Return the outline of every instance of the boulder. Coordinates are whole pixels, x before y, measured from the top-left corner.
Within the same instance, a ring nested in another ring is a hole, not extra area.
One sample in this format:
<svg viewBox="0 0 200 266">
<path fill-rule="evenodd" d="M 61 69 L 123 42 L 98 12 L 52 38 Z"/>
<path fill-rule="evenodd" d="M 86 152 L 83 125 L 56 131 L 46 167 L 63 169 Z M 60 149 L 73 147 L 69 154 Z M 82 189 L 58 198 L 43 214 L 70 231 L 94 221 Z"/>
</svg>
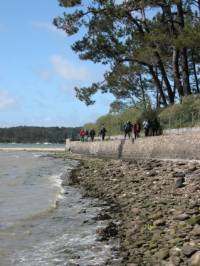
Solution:
<svg viewBox="0 0 200 266">
<path fill-rule="evenodd" d="M 192 255 L 190 263 L 191 266 L 200 266 L 200 251 L 198 251 Z"/>
<path fill-rule="evenodd" d="M 182 249 L 182 253 L 186 256 L 189 257 L 195 253 L 198 249 L 194 246 L 192 246 L 188 244 L 187 244 L 185 245 L 184 245 Z"/>
<path fill-rule="evenodd" d="M 178 178 L 177 178 L 175 182 L 175 186 L 176 188 L 180 188 L 184 186 L 185 178 L 184 177 L 180 177 Z"/>
</svg>

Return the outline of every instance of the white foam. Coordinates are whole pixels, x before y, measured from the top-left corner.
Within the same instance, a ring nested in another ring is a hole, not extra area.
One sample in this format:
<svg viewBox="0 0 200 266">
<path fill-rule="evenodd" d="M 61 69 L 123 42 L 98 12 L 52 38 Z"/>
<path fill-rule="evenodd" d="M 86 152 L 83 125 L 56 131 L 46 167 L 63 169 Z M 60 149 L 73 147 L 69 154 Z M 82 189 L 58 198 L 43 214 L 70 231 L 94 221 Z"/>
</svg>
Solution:
<svg viewBox="0 0 200 266">
<path fill-rule="evenodd" d="M 49 179 L 53 188 L 55 189 L 56 187 L 56 196 L 54 200 L 54 203 L 56 207 L 57 201 L 60 201 L 58 200 L 63 199 L 65 191 L 65 190 L 62 185 L 62 178 L 61 180 L 62 173 L 61 173 L 57 175 L 53 175 L 49 176 Z"/>
</svg>

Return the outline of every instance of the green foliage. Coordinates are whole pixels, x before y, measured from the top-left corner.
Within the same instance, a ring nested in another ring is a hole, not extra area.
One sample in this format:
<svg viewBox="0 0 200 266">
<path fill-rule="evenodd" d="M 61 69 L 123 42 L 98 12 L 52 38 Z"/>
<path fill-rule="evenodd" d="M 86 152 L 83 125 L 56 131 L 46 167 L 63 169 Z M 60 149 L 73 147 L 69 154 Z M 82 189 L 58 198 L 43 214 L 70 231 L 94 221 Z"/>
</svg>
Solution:
<svg viewBox="0 0 200 266">
<path fill-rule="evenodd" d="M 106 127 L 108 136 L 109 135 L 113 135 L 122 134 L 123 130 L 123 126 L 125 122 L 129 120 L 130 121 L 133 123 L 137 121 L 140 121 L 142 116 L 142 111 L 139 109 L 135 107 L 130 107 L 132 108 L 128 108 L 121 112 L 117 114 L 112 114 L 110 113 L 97 119 L 96 123 L 95 124 L 89 123 L 91 124 L 85 124 L 84 127 L 85 128 L 89 129 L 94 128 L 98 134 L 98 131 L 99 133 L 101 127 L 104 126 Z"/>
<path fill-rule="evenodd" d="M 159 117 L 163 125 L 167 128 L 172 127 L 170 128 L 175 128 L 192 126 L 199 125 L 200 111 L 200 95 L 189 95 L 191 96 L 184 97 L 181 104 L 175 104 L 164 109 L 160 111 Z"/>
<path fill-rule="evenodd" d="M 200 224 L 200 215 L 196 215 L 198 216 L 192 216 L 189 220 L 189 224 L 191 224 L 193 226 L 197 224 Z"/>
<path fill-rule="evenodd" d="M 0 142 L 3 143 L 13 143 L 11 142 L 20 143 L 34 143 L 38 142 L 43 143 L 43 142 L 56 143 L 65 143 L 66 138 L 77 139 L 78 136 L 79 138 L 79 132 L 80 128 L 76 128 L 54 127 L 36 127 L 20 126 L 18 127 L 4 128 L 0 128 Z"/>
<path fill-rule="evenodd" d="M 200 6 L 197 1 L 191 0 L 173 0 L 169 1 L 143 0 L 130 0 L 117 2 L 112 0 L 97 0 L 93 1 L 69 0 L 58 0 L 59 4 L 67 10 L 63 15 L 54 19 L 54 24 L 57 28 L 61 29 L 69 35 L 74 35 L 78 33 L 76 40 L 71 47 L 79 56 L 81 60 L 90 60 L 96 63 L 107 64 L 109 69 L 104 76 L 104 80 L 93 84 L 87 87 L 75 88 L 77 98 L 88 105 L 96 103 L 92 98 L 95 93 L 99 91 L 103 93 L 109 92 L 119 101 L 130 106 L 142 101 L 144 106 L 148 105 L 148 99 L 152 98 L 157 107 L 167 106 L 179 101 L 184 96 L 192 94 L 200 93 L 200 73 L 199 68 L 200 58 L 199 54 L 200 42 Z M 148 110 L 147 106 L 143 109 Z"/>
<path fill-rule="evenodd" d="M 71 7 L 81 4 L 82 1 L 80 0 L 59 0 L 59 2 L 60 6 L 67 7 Z"/>
<path fill-rule="evenodd" d="M 124 102 L 117 100 L 113 102 L 110 104 L 110 111 L 108 111 L 112 114 L 117 114 L 121 112 L 127 108 L 127 106 Z"/>
</svg>

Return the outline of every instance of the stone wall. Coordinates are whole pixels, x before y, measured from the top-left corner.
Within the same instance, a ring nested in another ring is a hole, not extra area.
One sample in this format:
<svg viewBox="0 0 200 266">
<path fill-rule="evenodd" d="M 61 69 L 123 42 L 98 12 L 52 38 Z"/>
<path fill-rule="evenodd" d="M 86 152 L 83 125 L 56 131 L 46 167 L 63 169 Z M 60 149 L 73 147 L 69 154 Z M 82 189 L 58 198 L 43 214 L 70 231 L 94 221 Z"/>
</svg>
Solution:
<svg viewBox="0 0 200 266">
<path fill-rule="evenodd" d="M 89 155 L 93 155 L 101 157 L 120 158 L 120 154 L 121 140 L 116 140 L 114 141 L 98 141 L 90 142 L 70 141 L 66 141 L 66 150 L 69 150 L 74 153 Z"/>
<path fill-rule="evenodd" d="M 171 134 L 169 135 L 180 134 L 185 134 L 196 133 L 200 133 L 200 127 L 187 127 L 185 128 L 169 129 L 164 130 L 163 133 L 164 135 L 168 135 Z"/>
<path fill-rule="evenodd" d="M 189 133 L 191 134 L 171 135 L 166 135 L 154 137 L 140 138 L 133 142 L 130 140 L 113 140 L 101 142 L 102 141 L 88 142 L 74 142 L 66 141 L 66 150 L 70 150 L 71 152 L 75 153 L 105 157 L 120 158 L 129 159 L 148 159 L 152 158 L 175 159 L 200 159 L 200 133 Z"/>
</svg>

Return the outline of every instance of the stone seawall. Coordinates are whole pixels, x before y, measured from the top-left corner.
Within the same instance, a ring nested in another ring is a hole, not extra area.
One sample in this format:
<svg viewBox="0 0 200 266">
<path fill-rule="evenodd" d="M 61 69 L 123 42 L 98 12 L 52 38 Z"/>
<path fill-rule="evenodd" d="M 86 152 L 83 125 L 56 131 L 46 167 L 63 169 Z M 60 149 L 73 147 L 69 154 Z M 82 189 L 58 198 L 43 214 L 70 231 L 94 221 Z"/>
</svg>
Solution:
<svg viewBox="0 0 200 266">
<path fill-rule="evenodd" d="M 71 152 L 80 154 L 91 155 L 98 157 L 122 158 L 125 159 L 150 159 L 154 158 L 173 159 L 193 159 L 200 160 L 200 133 L 189 133 L 191 134 L 171 135 L 166 135 L 154 137 L 140 138 L 133 142 L 130 140 L 113 140 L 101 142 L 102 141 L 88 142 L 83 142 L 75 141 L 77 142 L 66 141 L 66 150 L 70 150 Z"/>
<path fill-rule="evenodd" d="M 70 150 L 71 152 L 79 154 L 92 155 L 99 157 L 119 158 L 121 157 L 120 149 L 122 140 L 116 140 L 114 141 L 103 141 L 105 142 L 100 141 L 90 142 L 70 141 L 66 141 L 66 150 Z"/>
</svg>

